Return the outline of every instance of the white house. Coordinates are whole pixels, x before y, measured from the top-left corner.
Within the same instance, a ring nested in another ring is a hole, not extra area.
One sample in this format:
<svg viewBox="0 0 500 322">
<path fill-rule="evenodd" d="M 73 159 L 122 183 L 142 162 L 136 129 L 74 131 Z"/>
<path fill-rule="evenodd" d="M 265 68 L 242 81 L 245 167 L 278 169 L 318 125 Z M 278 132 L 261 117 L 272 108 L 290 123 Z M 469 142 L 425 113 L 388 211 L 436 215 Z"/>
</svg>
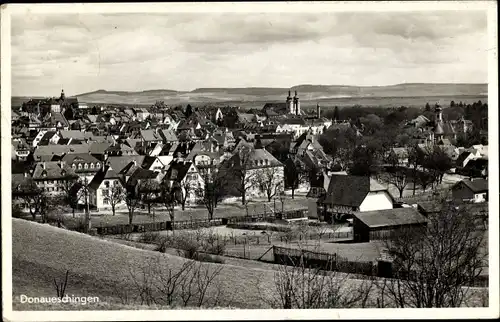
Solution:
<svg viewBox="0 0 500 322">
<path fill-rule="evenodd" d="M 273 194 L 277 195 L 284 190 L 284 165 L 265 149 L 253 149 L 243 145 L 240 149 L 237 149 L 235 154 L 228 160 L 230 168 L 241 169 L 245 169 L 242 171 L 235 171 L 239 175 L 245 174 L 245 178 L 242 180 L 248 188 L 246 191 L 246 198 L 264 198 L 267 196 L 266 189 L 274 189 Z"/>
<path fill-rule="evenodd" d="M 163 179 L 170 187 L 177 188 L 181 190 L 183 198 L 186 198 L 186 203 L 188 204 L 195 203 L 197 199 L 196 189 L 202 188 L 204 184 L 204 181 L 197 168 L 193 162 L 187 161 L 172 161 Z"/>
<path fill-rule="evenodd" d="M 117 173 L 108 165 L 106 165 L 96 174 L 92 180 L 89 185 L 89 204 L 99 210 L 111 210 L 111 205 L 109 199 L 110 194 L 112 193 L 112 189 L 117 186 L 121 187 L 125 192 L 125 189 Z M 125 201 L 123 200 L 115 206 L 118 208 L 125 206 Z"/>
</svg>

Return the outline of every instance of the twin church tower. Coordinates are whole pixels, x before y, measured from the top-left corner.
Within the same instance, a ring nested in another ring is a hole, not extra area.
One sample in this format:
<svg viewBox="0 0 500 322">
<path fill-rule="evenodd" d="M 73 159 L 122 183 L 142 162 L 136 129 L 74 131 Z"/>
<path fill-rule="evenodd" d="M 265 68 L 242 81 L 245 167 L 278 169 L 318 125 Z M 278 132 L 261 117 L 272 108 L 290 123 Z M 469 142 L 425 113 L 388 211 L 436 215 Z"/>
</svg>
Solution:
<svg viewBox="0 0 500 322">
<path fill-rule="evenodd" d="M 297 115 L 301 115 L 300 105 L 299 98 L 297 95 L 297 91 L 295 91 L 295 95 L 292 99 L 291 95 L 291 91 L 288 91 L 288 96 L 286 102 L 287 108 L 289 112 L 289 114 Z"/>
</svg>

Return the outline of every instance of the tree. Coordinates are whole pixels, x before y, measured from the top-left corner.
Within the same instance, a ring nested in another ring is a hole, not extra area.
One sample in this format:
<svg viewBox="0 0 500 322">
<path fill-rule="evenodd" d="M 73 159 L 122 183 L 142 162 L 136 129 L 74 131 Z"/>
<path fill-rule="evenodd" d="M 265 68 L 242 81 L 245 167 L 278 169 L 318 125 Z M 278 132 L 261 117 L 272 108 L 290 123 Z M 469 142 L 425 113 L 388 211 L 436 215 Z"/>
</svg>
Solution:
<svg viewBox="0 0 500 322">
<path fill-rule="evenodd" d="M 372 173 L 376 164 L 375 154 L 373 150 L 366 147 L 362 147 L 360 146 L 354 150 L 353 155 L 353 159 L 352 164 L 348 170 L 350 175 L 365 176 L 370 176 Z"/>
<path fill-rule="evenodd" d="M 406 168 L 398 166 L 393 166 L 395 167 L 388 167 L 387 170 L 386 182 L 396 187 L 399 193 L 399 197 L 402 198 L 403 196 L 404 190 L 406 186 L 407 186 L 409 182 L 409 178 L 408 171 Z"/>
<path fill-rule="evenodd" d="M 69 175 L 59 182 L 58 186 L 61 191 L 62 189 L 63 195 L 63 202 L 69 206 L 70 206 L 72 210 L 72 215 L 74 219 L 75 215 L 75 209 L 77 208 L 79 199 L 78 188 L 77 181 L 78 183 L 78 176 Z"/>
<path fill-rule="evenodd" d="M 339 112 L 338 107 L 339 106 L 335 106 L 334 109 L 333 115 L 333 119 L 337 121 L 340 120 Z"/>
<path fill-rule="evenodd" d="M 246 195 L 249 189 L 250 189 L 256 185 L 256 180 L 257 172 L 253 163 L 252 156 L 254 152 L 253 146 L 244 145 L 238 150 L 234 156 L 230 159 L 226 165 L 226 169 L 222 170 L 232 174 L 232 175 L 237 181 L 235 185 L 236 190 L 240 193 L 241 197 L 242 205 L 246 205 Z"/>
<path fill-rule="evenodd" d="M 127 207 L 128 211 L 129 223 L 130 226 L 132 224 L 134 215 L 135 215 L 135 211 L 139 205 L 141 200 L 140 198 L 133 189 L 127 189 L 126 195 L 125 196 L 125 200 Z"/>
<path fill-rule="evenodd" d="M 172 232 L 174 232 L 175 214 L 175 207 L 177 203 L 178 199 L 176 196 L 175 189 L 174 189 L 165 182 L 164 183 L 161 187 L 161 200 L 166 209 L 169 216 L 170 217 L 171 225 Z"/>
<path fill-rule="evenodd" d="M 207 210 L 208 214 L 208 219 L 212 221 L 218 202 L 222 201 L 223 195 L 223 176 L 216 171 L 206 171 L 203 175 L 204 186 L 196 189 L 196 194 L 201 201 L 205 206 Z"/>
<path fill-rule="evenodd" d="M 283 190 L 283 168 L 279 167 L 271 166 L 272 167 L 267 167 L 260 170 L 255 179 L 256 180 L 256 184 L 262 192 L 264 192 L 269 201 L 271 201 L 273 197 Z"/>
<path fill-rule="evenodd" d="M 48 196 L 46 192 L 42 189 L 40 189 L 34 181 L 30 179 L 23 183 L 17 188 L 15 190 L 14 194 L 20 198 L 28 207 L 28 208 L 33 220 L 36 220 L 36 216 L 39 215 L 42 217 L 42 221 L 44 221 L 44 215 L 47 211 L 48 201 Z"/>
<path fill-rule="evenodd" d="M 158 196 L 160 193 L 160 187 L 158 182 L 154 179 L 148 179 L 140 180 L 138 187 L 138 192 L 140 196 L 142 203 L 147 205 L 148 214 L 151 214 L 151 207 L 158 202 Z"/>
<path fill-rule="evenodd" d="M 484 231 L 477 228 L 478 218 L 465 204 L 444 201 L 438 214 L 429 215 L 427 226 L 419 229 L 413 227 L 403 228 L 393 231 L 385 241 L 385 247 L 389 256 L 392 260 L 392 274 L 393 278 L 380 280 L 377 284 L 382 290 L 381 296 L 386 297 L 398 307 L 404 308 L 408 307 L 425 308 L 460 307 L 467 299 L 470 289 L 481 273 L 487 258 L 487 249 Z"/>
<path fill-rule="evenodd" d="M 427 102 L 425 106 L 425 111 L 430 112 L 431 110 L 430 104 Z"/>
<path fill-rule="evenodd" d="M 368 303 L 370 292 L 372 288 L 372 283 L 367 279 L 354 287 L 350 286 L 350 274 L 343 273 L 339 273 L 333 270 L 334 267 L 339 268 L 341 264 L 330 259 L 325 265 L 313 267 L 308 266 L 306 255 L 303 255 L 298 258 L 287 257 L 285 265 L 276 265 L 276 270 L 274 276 L 274 293 L 270 301 L 273 308 L 290 309 L 307 309 L 340 308 L 366 307 Z"/>
<path fill-rule="evenodd" d="M 424 166 L 429 169 L 434 170 L 437 175 L 437 179 L 438 183 L 441 183 L 445 173 L 453 166 L 453 162 L 444 149 L 438 146 L 434 146 L 431 151 L 427 155 L 424 162 Z"/>
<path fill-rule="evenodd" d="M 423 190 L 424 193 L 428 187 L 435 181 L 435 176 L 431 173 L 428 171 L 424 169 L 425 170 L 420 170 L 416 172 L 415 179 L 416 177 L 416 182 L 420 185 Z"/>
<path fill-rule="evenodd" d="M 179 192 L 180 203 L 183 211 L 184 209 L 185 211 L 185 205 L 191 193 L 195 191 L 196 184 L 189 179 L 187 178 L 186 178 L 179 183 L 178 182 L 178 186 L 180 193 Z"/>
<path fill-rule="evenodd" d="M 189 103 L 186 107 L 185 114 L 186 118 L 189 118 L 193 113 L 193 109 L 191 105 Z"/>
<path fill-rule="evenodd" d="M 125 199 L 126 195 L 126 193 L 122 186 L 118 184 L 115 184 L 110 190 L 108 196 L 105 197 L 105 200 L 107 200 L 111 207 L 113 216 L 115 216 L 115 214 L 116 206 L 121 203 Z"/>
<path fill-rule="evenodd" d="M 309 176 L 309 172 L 304 163 L 298 160 L 294 160 L 290 158 L 285 162 L 284 173 L 285 184 L 285 188 L 290 188 L 292 193 L 291 197 L 294 199 L 295 190 L 300 186 L 300 184 L 308 182 Z"/>
</svg>

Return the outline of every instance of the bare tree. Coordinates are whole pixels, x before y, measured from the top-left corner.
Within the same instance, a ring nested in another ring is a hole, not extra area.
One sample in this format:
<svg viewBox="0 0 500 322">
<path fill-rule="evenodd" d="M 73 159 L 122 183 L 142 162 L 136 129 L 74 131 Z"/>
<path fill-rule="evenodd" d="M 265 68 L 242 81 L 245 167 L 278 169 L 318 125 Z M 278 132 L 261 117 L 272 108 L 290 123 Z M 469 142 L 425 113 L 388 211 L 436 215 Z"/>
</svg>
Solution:
<svg viewBox="0 0 500 322">
<path fill-rule="evenodd" d="M 205 172 L 203 175 L 203 179 L 204 183 L 203 187 L 200 187 L 195 190 L 196 194 L 206 208 L 208 213 L 208 219 L 212 221 L 218 202 L 222 201 L 223 193 L 223 185 L 222 178 L 215 170 L 210 172 Z"/>
<path fill-rule="evenodd" d="M 254 151 L 252 147 L 244 145 L 237 152 L 229 162 L 230 169 L 237 181 L 236 186 L 237 191 L 240 193 L 241 197 L 242 205 L 245 205 L 247 201 L 247 193 L 250 189 L 256 185 L 256 167 L 254 163 L 252 158 Z"/>
<path fill-rule="evenodd" d="M 123 202 L 126 196 L 126 191 L 121 187 L 123 186 L 115 184 L 109 191 L 109 193 L 105 198 L 105 200 L 107 200 L 111 207 L 113 216 L 115 216 L 115 214 L 116 206 L 122 202 Z"/>
<path fill-rule="evenodd" d="M 178 194 L 179 202 L 181 205 L 182 210 L 185 210 L 185 206 L 187 201 L 191 194 L 194 190 L 196 186 L 189 178 L 185 178 L 185 179 L 178 183 L 177 184 L 180 193 Z"/>
<path fill-rule="evenodd" d="M 56 293 L 57 297 L 61 299 L 64 298 L 66 290 L 68 279 L 69 270 L 67 270 L 65 276 L 64 280 L 59 281 L 59 283 L 54 277 L 54 286 L 56 290 Z"/>
<path fill-rule="evenodd" d="M 146 204 L 148 210 L 148 214 L 151 214 L 151 207 L 159 201 L 158 196 L 160 193 L 160 186 L 158 182 L 154 179 L 146 179 L 140 181 L 137 187 L 142 203 Z"/>
<path fill-rule="evenodd" d="M 174 232 L 175 216 L 175 208 L 178 199 L 176 197 L 175 189 L 173 189 L 166 181 L 161 187 L 161 200 L 167 211 L 169 215 L 171 223 L 171 227 L 173 234 Z"/>
<path fill-rule="evenodd" d="M 135 213 L 135 211 L 140 204 L 140 198 L 134 191 L 128 190 L 130 191 L 127 191 L 125 196 L 125 200 L 127 207 L 128 211 L 129 223 L 130 226 L 132 224 Z"/>
<path fill-rule="evenodd" d="M 59 182 L 58 187 L 62 191 L 63 197 L 63 202 L 72 208 L 72 216 L 75 217 L 75 210 L 78 204 L 79 198 L 77 187 L 76 185 L 78 181 L 78 176 L 74 175 L 68 175 Z"/>
<path fill-rule="evenodd" d="M 408 169 L 407 169 L 403 167 L 398 166 L 394 167 L 389 167 L 387 170 L 387 174 L 385 178 L 385 181 L 392 185 L 396 187 L 399 193 L 400 198 L 404 197 L 403 196 L 404 191 L 409 182 L 409 176 Z"/>
<path fill-rule="evenodd" d="M 387 252 L 392 261 L 392 278 L 380 280 L 378 284 L 382 296 L 398 307 L 415 307 L 420 308 L 443 307 L 458 307 L 467 303 L 470 289 L 480 275 L 487 259 L 487 249 L 483 231 L 476 226 L 477 215 L 470 211 L 466 205 L 444 201 L 441 212 L 430 216 L 426 228 L 416 229 L 415 227 L 397 230 L 390 235 L 385 242 Z M 382 303 L 387 301 L 381 298 Z"/>
<path fill-rule="evenodd" d="M 372 285 L 370 281 L 366 280 L 362 282 L 351 280 L 349 274 L 341 273 L 331 270 L 334 265 L 338 267 L 339 263 L 335 263 L 330 261 L 323 267 L 308 267 L 307 261 L 303 255 L 299 259 L 288 258 L 288 265 L 278 265 L 274 277 L 275 292 L 271 300 L 271 305 L 276 308 L 291 309 L 345 308 L 362 307 L 367 306 Z"/>
<path fill-rule="evenodd" d="M 283 169 L 280 167 L 276 167 L 267 167 L 262 169 L 256 176 L 255 181 L 256 179 L 256 184 L 262 192 L 264 192 L 269 201 L 271 201 L 273 197 L 283 190 Z"/>
<path fill-rule="evenodd" d="M 168 261 L 161 260 L 161 256 L 156 258 L 148 260 L 137 270 L 131 269 L 129 273 L 134 285 L 137 296 L 141 300 L 141 304 L 151 305 L 155 304 L 162 305 L 167 305 L 171 307 L 188 306 L 209 307 L 217 304 L 220 296 L 220 286 L 215 283 L 215 279 L 219 276 L 224 266 L 215 268 L 203 263 L 191 260 L 184 262 L 180 267 L 176 268 L 172 267 Z M 215 296 L 211 293 L 209 294 L 210 288 L 216 292 Z M 218 293 L 215 289 L 219 289 Z"/>
</svg>

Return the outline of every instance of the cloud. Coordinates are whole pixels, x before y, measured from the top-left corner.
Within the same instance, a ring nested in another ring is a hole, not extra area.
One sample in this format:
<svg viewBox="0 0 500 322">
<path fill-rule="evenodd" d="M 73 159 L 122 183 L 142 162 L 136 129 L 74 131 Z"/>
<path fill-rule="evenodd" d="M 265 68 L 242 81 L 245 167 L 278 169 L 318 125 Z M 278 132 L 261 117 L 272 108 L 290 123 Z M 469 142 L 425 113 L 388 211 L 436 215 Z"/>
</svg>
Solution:
<svg viewBox="0 0 500 322">
<path fill-rule="evenodd" d="M 102 88 L 117 90 L 141 90 L 151 88 L 165 88 L 188 90 L 198 87 L 287 86 L 305 83 L 376 85 L 406 82 L 437 82 L 442 81 L 485 82 L 487 78 L 487 60 L 486 17 L 484 12 L 464 12 L 400 13 L 396 12 L 300 14 L 257 13 L 253 14 L 230 13 L 122 14 L 57 14 L 22 17 L 18 16 L 12 19 L 12 56 L 13 94 L 28 95 L 57 93 L 63 85 L 68 93 L 79 93 Z"/>
</svg>

